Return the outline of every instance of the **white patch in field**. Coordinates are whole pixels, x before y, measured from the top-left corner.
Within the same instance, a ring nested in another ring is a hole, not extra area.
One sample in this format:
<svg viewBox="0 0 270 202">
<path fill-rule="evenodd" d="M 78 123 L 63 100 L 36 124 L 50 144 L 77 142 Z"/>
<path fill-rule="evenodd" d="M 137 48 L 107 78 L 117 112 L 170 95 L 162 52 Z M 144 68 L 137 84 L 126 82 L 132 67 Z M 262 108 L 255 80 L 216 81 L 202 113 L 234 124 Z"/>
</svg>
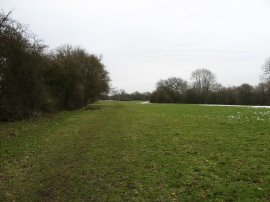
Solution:
<svg viewBox="0 0 270 202">
<path fill-rule="evenodd" d="M 145 102 L 141 102 L 141 104 L 150 104 L 150 102 L 148 101 L 143 101 Z"/>
<path fill-rule="evenodd" d="M 229 119 L 240 120 L 253 121 L 251 120 L 261 121 L 270 120 L 270 112 L 269 110 L 267 111 L 256 112 L 242 113 L 238 112 L 234 115 L 230 115 L 226 117 Z"/>
<path fill-rule="evenodd" d="M 201 106 L 213 106 L 228 107 L 242 107 L 257 108 L 270 108 L 270 106 L 256 106 L 242 105 L 222 105 L 208 104 L 201 104 Z"/>
</svg>

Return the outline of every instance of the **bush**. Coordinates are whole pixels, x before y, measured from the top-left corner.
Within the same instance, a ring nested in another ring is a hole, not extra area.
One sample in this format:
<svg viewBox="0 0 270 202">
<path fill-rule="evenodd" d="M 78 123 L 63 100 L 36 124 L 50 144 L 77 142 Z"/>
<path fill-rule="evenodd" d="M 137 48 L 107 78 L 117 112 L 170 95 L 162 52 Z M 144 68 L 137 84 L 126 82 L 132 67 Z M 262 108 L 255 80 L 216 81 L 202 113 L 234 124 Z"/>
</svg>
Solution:
<svg viewBox="0 0 270 202">
<path fill-rule="evenodd" d="M 106 94 L 109 89 L 109 78 L 108 73 L 101 61 L 97 56 L 88 54 L 86 51 L 80 48 L 74 48 L 68 45 L 60 47 L 55 51 L 49 54 L 44 45 L 40 43 L 26 27 L 15 21 L 8 16 L 2 13 L 0 16 L 0 106 L 0 121 L 13 120 L 26 118 L 37 114 L 59 110 L 66 109 L 70 110 L 80 108 L 87 105 L 87 103 L 96 101 L 101 94 Z"/>
</svg>

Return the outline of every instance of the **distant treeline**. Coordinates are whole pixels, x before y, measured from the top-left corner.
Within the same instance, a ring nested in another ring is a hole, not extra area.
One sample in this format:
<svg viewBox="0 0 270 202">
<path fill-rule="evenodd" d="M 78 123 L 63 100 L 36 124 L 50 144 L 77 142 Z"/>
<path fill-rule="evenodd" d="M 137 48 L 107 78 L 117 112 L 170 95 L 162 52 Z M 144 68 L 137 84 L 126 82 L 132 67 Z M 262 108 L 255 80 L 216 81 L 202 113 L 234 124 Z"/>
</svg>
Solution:
<svg viewBox="0 0 270 202">
<path fill-rule="evenodd" d="M 266 61 L 263 67 L 263 71 L 262 82 L 255 86 L 245 83 L 239 86 L 225 87 L 216 82 L 216 77 L 209 69 L 198 69 L 191 73 L 191 82 L 188 82 L 178 77 L 172 77 L 165 80 L 157 81 L 156 88 L 152 93 L 148 92 L 142 93 L 138 92 L 128 93 L 123 90 L 114 90 L 111 92 L 111 96 L 103 97 L 103 99 L 108 99 L 121 101 L 144 100 L 148 100 L 153 103 L 174 103 L 207 104 L 241 105 L 270 105 L 270 58 L 266 60 Z"/>
<path fill-rule="evenodd" d="M 129 101 L 142 100 L 142 101 L 146 100 L 150 100 L 151 93 L 149 92 L 139 93 L 141 92 L 136 91 L 132 93 L 128 93 L 121 89 L 122 90 L 113 90 L 111 94 L 113 95 L 107 97 L 107 99 L 109 99 L 119 101 Z"/>
<path fill-rule="evenodd" d="M 166 80 L 161 80 L 157 82 L 156 89 L 151 95 L 150 102 L 157 103 L 183 103 L 206 104 L 214 104 L 237 105 L 270 105 L 270 59 L 268 59 L 264 66 L 264 77 L 263 81 L 256 86 L 252 86 L 246 83 L 239 86 L 225 87 L 218 83 L 216 83 L 216 78 L 214 74 L 210 71 L 206 69 L 198 69 L 193 72 L 191 76 L 191 82 L 189 83 L 181 78 L 173 77 Z"/>
<path fill-rule="evenodd" d="M 42 43 L 23 25 L 11 18 L 8 14 L 0 13 L 0 121 L 20 119 L 26 118 L 32 116 L 37 116 L 42 113 L 50 113 L 59 110 L 70 110 L 80 108 L 98 99 L 103 94 L 108 92 L 109 88 L 109 76 L 101 61 L 101 57 L 87 53 L 84 49 L 67 45 L 62 46 L 53 51 L 48 51 L 47 46 Z"/>
</svg>

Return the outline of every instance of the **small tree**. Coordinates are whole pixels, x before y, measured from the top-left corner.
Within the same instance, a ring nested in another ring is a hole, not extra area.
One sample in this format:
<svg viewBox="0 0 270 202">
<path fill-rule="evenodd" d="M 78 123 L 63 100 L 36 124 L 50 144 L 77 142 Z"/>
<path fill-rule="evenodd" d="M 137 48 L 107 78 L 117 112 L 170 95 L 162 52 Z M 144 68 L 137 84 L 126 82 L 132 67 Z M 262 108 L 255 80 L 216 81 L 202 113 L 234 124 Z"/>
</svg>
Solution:
<svg viewBox="0 0 270 202">
<path fill-rule="evenodd" d="M 266 60 L 263 66 L 263 73 L 262 78 L 268 82 L 270 82 L 270 57 L 267 59 Z"/>
<path fill-rule="evenodd" d="M 187 82 L 180 78 L 174 77 L 172 77 L 165 80 L 161 80 L 157 82 L 155 92 L 152 94 L 151 99 L 154 103 L 154 101 L 159 102 L 183 102 L 185 97 L 186 92 L 188 87 Z"/>
<path fill-rule="evenodd" d="M 210 70 L 206 69 L 198 69 L 194 71 L 193 71 L 191 75 L 191 77 L 193 88 L 194 91 L 197 96 L 197 102 L 199 103 L 203 103 L 207 97 L 210 91 L 214 86 L 214 85 L 216 82 L 216 77 Z"/>
<path fill-rule="evenodd" d="M 253 104 L 253 87 L 250 85 L 245 83 L 243 84 L 242 85 L 238 87 L 238 104 L 248 105 Z"/>
<path fill-rule="evenodd" d="M 110 81 L 108 73 L 105 69 L 104 65 L 101 62 L 101 58 L 96 57 L 98 56 L 88 54 L 84 49 L 78 47 L 74 48 L 69 45 L 65 45 L 58 48 L 53 55 L 52 61 L 55 65 L 55 69 L 51 72 L 60 74 L 52 79 L 53 74 L 47 77 L 48 81 L 50 81 L 52 88 L 56 88 L 57 95 L 60 102 L 64 108 L 69 109 L 75 109 L 84 106 L 88 103 L 96 101 L 102 93 L 107 93 L 109 89 L 109 81 Z"/>
<path fill-rule="evenodd" d="M 194 71 L 193 71 L 191 75 L 191 79 L 193 82 L 193 88 L 198 92 L 196 93 L 202 94 L 204 95 L 208 93 L 216 82 L 216 77 L 210 70 L 206 69 L 198 69 Z"/>
</svg>

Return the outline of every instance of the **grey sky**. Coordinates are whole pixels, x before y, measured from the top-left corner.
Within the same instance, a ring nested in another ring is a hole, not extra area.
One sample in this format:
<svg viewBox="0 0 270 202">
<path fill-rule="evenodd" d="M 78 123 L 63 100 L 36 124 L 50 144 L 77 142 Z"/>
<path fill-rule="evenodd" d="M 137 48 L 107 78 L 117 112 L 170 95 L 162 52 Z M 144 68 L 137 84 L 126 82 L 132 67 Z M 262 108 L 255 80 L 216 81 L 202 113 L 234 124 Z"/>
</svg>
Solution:
<svg viewBox="0 0 270 202">
<path fill-rule="evenodd" d="M 103 55 L 105 65 L 110 73 L 113 87 L 121 88 L 130 91 L 153 91 L 156 81 L 172 76 L 177 76 L 189 80 L 191 72 L 197 68 L 208 68 L 216 74 L 219 82 L 224 85 L 237 85 L 246 82 L 254 85 L 258 83 L 262 65 L 266 58 L 270 56 L 270 0 L 264 0 L 127 0 L 0 0 L 0 6 L 6 11 L 13 10 L 13 17 L 23 23 L 29 25 L 30 29 L 41 39 L 52 48 L 68 43 L 74 45 L 79 45 L 92 53 Z"/>
</svg>

